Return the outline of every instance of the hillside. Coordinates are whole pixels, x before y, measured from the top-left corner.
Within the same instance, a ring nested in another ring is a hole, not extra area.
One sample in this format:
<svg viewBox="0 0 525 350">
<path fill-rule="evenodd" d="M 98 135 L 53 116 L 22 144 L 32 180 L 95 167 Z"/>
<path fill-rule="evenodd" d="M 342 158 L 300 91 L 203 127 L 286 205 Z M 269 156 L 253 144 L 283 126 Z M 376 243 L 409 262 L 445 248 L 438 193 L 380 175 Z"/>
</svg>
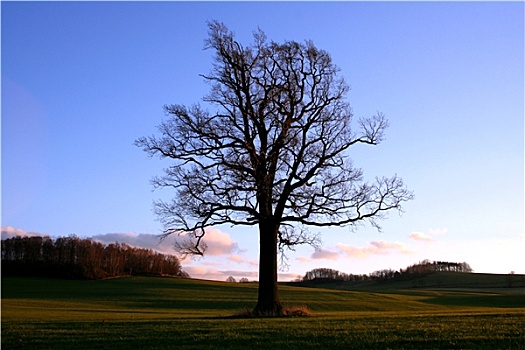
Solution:
<svg viewBox="0 0 525 350">
<path fill-rule="evenodd" d="M 494 274 L 474 273 L 444 272 L 436 272 L 431 274 L 420 276 L 407 280 L 399 280 L 393 279 L 383 280 L 351 281 L 318 282 L 312 281 L 297 283 L 296 285 L 319 288 L 323 288 L 341 290 L 366 291 L 387 291 L 413 289 L 430 290 L 441 290 L 472 291 L 487 292 L 510 293 L 525 293 L 525 275 Z"/>
<path fill-rule="evenodd" d="M 285 286 L 280 287 L 282 301 L 287 304 L 306 305 L 313 313 L 313 317 L 253 319 L 231 318 L 238 309 L 254 306 L 257 299 L 257 284 L 220 282 L 175 278 L 134 277 L 100 280 L 70 280 L 17 277 L 2 277 L 2 349 L 152 349 L 231 349 L 235 350 L 298 349 L 302 350 L 335 349 L 496 349 L 523 349 L 525 318 L 525 295 L 421 290 L 387 291 L 379 292 L 338 290 Z"/>
</svg>

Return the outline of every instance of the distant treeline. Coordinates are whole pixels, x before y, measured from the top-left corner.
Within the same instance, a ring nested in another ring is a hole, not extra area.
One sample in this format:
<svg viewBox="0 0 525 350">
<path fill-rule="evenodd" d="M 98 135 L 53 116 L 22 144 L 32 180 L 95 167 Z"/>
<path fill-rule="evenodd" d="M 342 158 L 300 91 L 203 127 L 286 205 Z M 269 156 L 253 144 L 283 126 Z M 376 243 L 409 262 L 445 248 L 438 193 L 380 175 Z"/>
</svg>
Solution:
<svg viewBox="0 0 525 350">
<path fill-rule="evenodd" d="M 385 280 L 394 279 L 405 280 L 437 272 L 446 271 L 455 272 L 472 273 L 473 269 L 465 262 L 460 263 L 437 261 L 432 262 L 428 260 L 425 260 L 416 264 L 409 266 L 405 269 L 396 270 L 388 269 L 380 270 L 367 274 L 362 274 L 354 275 L 327 268 L 318 268 L 307 272 L 301 281 L 305 282 L 316 281 L 322 282 L 337 281 L 355 281 L 378 280 Z"/>
<path fill-rule="evenodd" d="M 116 243 L 107 245 L 88 239 L 82 239 L 76 236 L 62 237 L 54 240 L 49 237 L 23 237 L 20 236 L 1 241 L 1 264 L 2 276 L 35 276 L 80 279 L 98 279 L 131 275 L 152 275 L 159 276 L 163 275 L 172 276 L 189 277 L 182 269 L 178 258 L 174 256 L 161 254 L 149 249 L 137 248 L 121 243 Z"/>
</svg>

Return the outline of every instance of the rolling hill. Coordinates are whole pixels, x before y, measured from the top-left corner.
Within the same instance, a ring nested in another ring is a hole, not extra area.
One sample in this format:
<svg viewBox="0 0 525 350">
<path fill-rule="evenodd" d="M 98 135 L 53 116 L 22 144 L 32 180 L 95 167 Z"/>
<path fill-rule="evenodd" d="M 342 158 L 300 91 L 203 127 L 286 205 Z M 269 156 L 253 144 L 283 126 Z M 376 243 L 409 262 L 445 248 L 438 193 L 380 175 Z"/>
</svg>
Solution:
<svg viewBox="0 0 525 350">
<path fill-rule="evenodd" d="M 316 349 L 419 349 L 423 348 L 442 349 L 462 348 L 477 349 L 523 349 L 525 318 L 525 295 L 519 292 L 521 288 L 507 288 L 518 293 L 472 292 L 413 288 L 409 285 L 398 285 L 404 289 L 394 289 L 395 285 L 361 285 L 362 290 L 339 290 L 281 285 L 282 303 L 307 306 L 313 313 L 313 317 L 300 317 L 255 319 L 231 318 L 239 309 L 254 307 L 257 297 L 257 284 L 218 282 L 176 278 L 134 277 L 100 280 L 68 280 L 35 278 L 9 277 L 2 279 L 2 349 L 198 349 Z M 468 283 L 454 275 L 438 275 L 425 277 L 426 284 L 457 285 L 461 288 L 477 285 L 484 287 L 501 287 L 489 277 L 478 276 Z"/>
<path fill-rule="evenodd" d="M 472 291 L 494 293 L 521 293 L 525 294 L 525 275 L 470 273 L 448 272 L 436 272 L 431 274 L 415 277 L 411 279 L 399 280 L 395 279 L 358 281 L 354 282 L 350 281 L 311 281 L 291 284 L 310 287 L 342 290 L 365 291 L 371 292 L 378 291 L 384 291 L 407 290 L 411 289 L 428 290 Z"/>
</svg>

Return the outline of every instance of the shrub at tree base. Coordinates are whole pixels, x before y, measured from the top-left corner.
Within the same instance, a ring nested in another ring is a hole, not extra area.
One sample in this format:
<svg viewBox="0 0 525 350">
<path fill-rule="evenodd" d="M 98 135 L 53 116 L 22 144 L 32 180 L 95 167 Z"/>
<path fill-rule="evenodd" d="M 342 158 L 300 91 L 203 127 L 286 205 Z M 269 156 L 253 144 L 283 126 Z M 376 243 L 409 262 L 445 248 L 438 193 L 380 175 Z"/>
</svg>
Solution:
<svg viewBox="0 0 525 350">
<path fill-rule="evenodd" d="M 263 312 L 265 313 L 256 312 L 252 309 L 248 308 L 243 308 L 237 311 L 231 318 L 241 318 L 264 317 L 307 317 L 312 316 L 312 313 L 306 305 L 283 305 L 282 313 Z"/>
</svg>

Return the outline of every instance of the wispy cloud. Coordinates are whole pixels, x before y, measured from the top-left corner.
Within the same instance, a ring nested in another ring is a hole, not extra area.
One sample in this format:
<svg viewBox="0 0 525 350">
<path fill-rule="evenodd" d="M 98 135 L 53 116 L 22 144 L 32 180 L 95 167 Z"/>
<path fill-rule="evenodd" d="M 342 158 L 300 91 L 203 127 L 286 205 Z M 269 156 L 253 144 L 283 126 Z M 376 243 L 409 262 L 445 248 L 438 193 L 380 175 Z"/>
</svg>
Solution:
<svg viewBox="0 0 525 350">
<path fill-rule="evenodd" d="M 168 237 L 167 239 L 161 240 L 159 235 L 151 234 L 138 234 L 131 232 L 126 233 L 109 233 L 91 236 L 93 239 L 104 244 L 109 244 L 117 242 L 120 243 L 124 243 L 134 247 L 150 249 L 166 254 L 176 254 L 174 247 L 174 237 Z"/>
<path fill-rule="evenodd" d="M 130 232 L 128 233 L 110 233 L 92 236 L 93 239 L 102 243 L 107 244 L 118 242 L 127 244 L 131 246 L 151 249 L 166 254 L 176 255 L 177 253 L 174 247 L 177 240 L 182 238 L 175 234 L 169 236 L 161 240 L 159 235 L 151 234 L 138 234 Z M 217 229 L 206 229 L 206 235 L 203 240 L 209 247 L 206 251 L 206 255 L 213 256 L 229 255 L 234 253 L 239 250 L 237 243 L 233 241 L 229 234 L 223 232 Z"/>
<path fill-rule="evenodd" d="M 434 236 L 444 235 L 448 233 L 448 229 L 444 228 L 437 228 L 435 229 L 429 229 L 427 232 L 429 235 Z"/>
<path fill-rule="evenodd" d="M 290 281 L 298 279 L 300 279 L 304 276 L 298 274 L 292 273 L 278 273 L 278 280 L 281 281 Z"/>
<path fill-rule="evenodd" d="M 193 278 L 202 278 L 210 273 L 217 273 L 217 270 L 213 270 L 200 266 L 184 266 L 183 269 Z"/>
<path fill-rule="evenodd" d="M 339 253 L 324 249 L 320 248 L 322 249 L 316 249 L 312 255 L 311 254 L 311 259 L 317 260 L 321 259 L 332 260 L 336 260 L 338 259 L 340 255 Z"/>
<path fill-rule="evenodd" d="M 307 263 L 312 261 L 312 259 L 306 257 L 300 256 L 294 259 L 301 263 Z"/>
<path fill-rule="evenodd" d="M 231 276 L 238 280 L 242 278 L 246 278 L 250 280 L 256 280 L 258 277 L 258 272 L 249 270 L 221 270 L 214 268 L 208 268 L 201 266 L 183 266 L 183 270 L 189 273 L 192 278 L 209 280 L 224 281 Z"/>
<path fill-rule="evenodd" d="M 359 247 L 357 246 L 340 243 L 330 249 L 316 249 L 309 258 L 301 256 L 294 259 L 301 263 L 310 263 L 316 260 L 336 260 L 344 258 L 365 259 L 371 256 L 376 255 L 399 254 L 409 255 L 414 253 L 404 244 L 400 242 L 388 242 L 383 240 L 381 241 L 372 241 L 366 246 Z"/>
<path fill-rule="evenodd" d="M 250 281 L 258 281 L 258 269 L 253 270 L 249 269 L 245 270 L 238 269 L 231 269 L 225 268 L 223 269 L 215 267 L 204 267 L 206 266 L 201 264 L 198 266 L 184 265 L 182 269 L 190 274 L 191 278 L 221 281 L 225 281 L 230 276 L 234 277 L 238 281 L 242 278 L 246 278 Z M 303 277 L 295 273 L 279 272 L 278 277 L 279 281 L 288 281 Z"/>
<path fill-rule="evenodd" d="M 48 234 L 36 232 L 29 232 L 22 229 L 16 228 L 9 226 L 5 226 L 7 227 L 1 227 L 1 238 L 2 240 L 12 238 L 16 236 L 26 237 L 41 236 L 49 236 Z"/>
<path fill-rule="evenodd" d="M 427 242 L 431 242 L 436 241 L 435 237 L 444 235 L 448 233 L 448 229 L 444 228 L 435 228 L 433 229 L 428 229 L 426 233 L 425 233 L 421 231 L 416 231 L 409 234 L 408 238 L 416 241 Z"/>
<path fill-rule="evenodd" d="M 225 277 L 232 276 L 236 278 L 243 278 L 254 279 L 258 278 L 258 272 L 256 271 L 236 270 L 220 270 L 219 273 Z"/>
<path fill-rule="evenodd" d="M 434 238 L 433 238 L 426 234 L 422 232 L 412 232 L 409 236 L 410 239 L 418 241 L 424 241 L 429 242 L 434 241 Z"/>
<path fill-rule="evenodd" d="M 228 261 L 231 261 L 240 264 L 246 264 L 252 266 L 258 266 L 258 262 L 253 260 L 250 260 L 238 255 L 233 254 L 228 257 Z"/>
<path fill-rule="evenodd" d="M 402 243 L 398 242 L 376 241 L 372 241 L 368 246 L 362 247 L 358 247 L 341 243 L 337 244 L 337 248 L 343 252 L 348 258 L 353 258 L 364 259 L 370 256 L 375 255 L 398 254 L 403 254 L 407 255 L 413 253 Z"/>
</svg>

